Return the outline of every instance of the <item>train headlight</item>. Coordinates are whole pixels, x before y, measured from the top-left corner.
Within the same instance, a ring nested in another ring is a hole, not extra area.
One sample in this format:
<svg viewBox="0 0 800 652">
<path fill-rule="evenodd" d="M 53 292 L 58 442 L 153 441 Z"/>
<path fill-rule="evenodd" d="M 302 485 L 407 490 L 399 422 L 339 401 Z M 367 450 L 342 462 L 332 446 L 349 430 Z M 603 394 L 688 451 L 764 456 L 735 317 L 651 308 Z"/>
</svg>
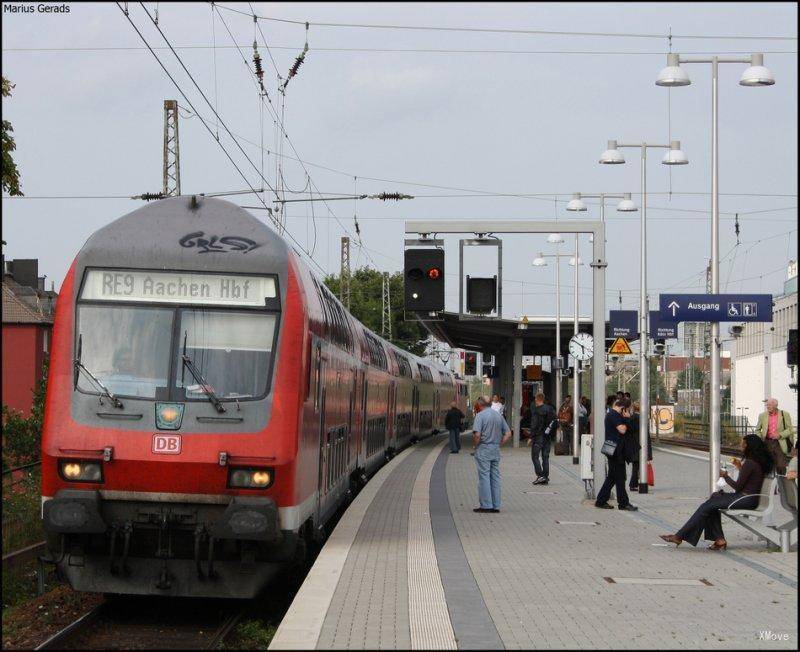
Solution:
<svg viewBox="0 0 800 652">
<path fill-rule="evenodd" d="M 251 489 L 263 489 L 267 488 L 272 484 L 274 477 L 274 473 L 271 469 L 255 468 L 231 468 L 229 472 L 228 485 L 230 488 Z"/>
<path fill-rule="evenodd" d="M 260 470 L 258 471 L 254 471 L 251 477 L 253 485 L 260 487 L 266 487 L 270 482 L 271 478 L 271 474 L 267 471 Z"/>
<path fill-rule="evenodd" d="M 184 412 L 184 405 L 180 403 L 165 403 L 157 402 L 155 408 L 156 427 L 160 430 L 176 430 L 180 428 Z"/>
<path fill-rule="evenodd" d="M 69 461 L 60 461 L 59 465 L 61 477 L 65 480 L 75 482 L 102 482 L 102 466 L 100 462 L 67 460 Z"/>
</svg>

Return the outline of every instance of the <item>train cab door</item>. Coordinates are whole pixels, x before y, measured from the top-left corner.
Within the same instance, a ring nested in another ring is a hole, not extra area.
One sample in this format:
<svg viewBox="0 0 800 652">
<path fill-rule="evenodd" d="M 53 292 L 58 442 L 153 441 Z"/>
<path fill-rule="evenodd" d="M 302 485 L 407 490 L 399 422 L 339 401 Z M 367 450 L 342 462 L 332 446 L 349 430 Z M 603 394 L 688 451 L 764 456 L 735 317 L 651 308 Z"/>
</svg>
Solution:
<svg viewBox="0 0 800 652">
<path fill-rule="evenodd" d="M 318 514 L 321 508 L 322 499 L 327 492 L 328 465 L 329 450 L 325 419 L 326 409 L 325 364 L 320 344 L 317 344 L 315 358 L 315 407 L 318 417 L 319 433 L 318 496 Z"/>
<path fill-rule="evenodd" d="M 412 430 L 416 432 L 419 427 L 419 388 L 416 384 L 412 390 Z"/>
<path fill-rule="evenodd" d="M 355 456 L 357 460 L 358 451 L 357 447 L 359 428 L 360 425 L 359 412 L 356 408 L 358 397 L 359 380 L 358 373 L 355 368 L 351 369 L 352 384 L 349 397 L 348 428 L 347 451 L 347 459 L 346 466 L 349 471 L 351 461 L 354 457 L 352 449 L 356 445 Z"/>
<path fill-rule="evenodd" d="M 365 467 L 368 448 L 367 449 L 368 426 L 368 379 L 363 370 L 359 372 L 361 381 L 360 404 L 360 409 L 362 424 L 359 440 L 359 451 L 358 458 L 360 466 Z"/>
</svg>

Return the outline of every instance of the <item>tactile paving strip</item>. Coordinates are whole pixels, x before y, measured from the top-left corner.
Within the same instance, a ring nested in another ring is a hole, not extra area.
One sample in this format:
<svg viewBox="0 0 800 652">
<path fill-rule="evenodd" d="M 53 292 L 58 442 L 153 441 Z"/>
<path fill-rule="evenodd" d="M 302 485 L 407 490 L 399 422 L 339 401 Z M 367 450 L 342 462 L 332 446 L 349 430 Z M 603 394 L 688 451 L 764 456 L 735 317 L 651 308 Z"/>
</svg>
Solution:
<svg viewBox="0 0 800 652">
<path fill-rule="evenodd" d="M 313 649 L 317 645 L 325 618 L 349 553 L 366 513 L 384 483 L 392 473 L 415 450 L 409 447 L 380 470 L 361 491 L 342 517 L 323 548 L 286 614 L 270 644 L 269 649 Z"/>
<path fill-rule="evenodd" d="M 441 449 L 437 445 L 427 456 L 420 469 L 414 484 L 409 510 L 408 533 L 408 589 L 411 642 L 411 649 L 457 649 L 454 632 L 450 619 L 437 561 L 429 509 L 429 496 L 431 473 Z"/>
</svg>

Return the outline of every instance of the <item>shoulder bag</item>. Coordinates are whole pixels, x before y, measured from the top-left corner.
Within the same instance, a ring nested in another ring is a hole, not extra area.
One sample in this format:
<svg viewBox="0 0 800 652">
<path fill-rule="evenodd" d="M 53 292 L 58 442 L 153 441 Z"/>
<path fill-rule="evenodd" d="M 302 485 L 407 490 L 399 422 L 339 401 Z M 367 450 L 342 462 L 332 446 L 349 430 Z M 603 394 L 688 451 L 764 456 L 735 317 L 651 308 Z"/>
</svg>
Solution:
<svg viewBox="0 0 800 652">
<path fill-rule="evenodd" d="M 613 457 L 617 449 L 618 443 L 611 440 L 606 439 L 603 444 L 600 452 L 608 457 Z"/>
</svg>

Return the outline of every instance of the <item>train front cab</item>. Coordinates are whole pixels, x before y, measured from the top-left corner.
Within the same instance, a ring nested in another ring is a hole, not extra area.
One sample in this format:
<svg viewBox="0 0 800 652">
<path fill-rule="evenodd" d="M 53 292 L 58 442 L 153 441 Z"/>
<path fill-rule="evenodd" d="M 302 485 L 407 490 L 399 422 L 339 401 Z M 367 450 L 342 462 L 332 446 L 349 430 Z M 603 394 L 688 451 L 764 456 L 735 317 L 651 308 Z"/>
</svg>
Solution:
<svg viewBox="0 0 800 652">
<path fill-rule="evenodd" d="M 199 210 L 185 211 L 180 197 L 138 210 L 101 230 L 88 241 L 65 279 L 56 313 L 42 444 L 42 516 L 50 557 L 76 590 L 113 593 L 252 598 L 295 553 L 298 529 L 313 508 L 317 478 L 303 479 L 297 456 L 306 453 L 298 443 L 305 330 L 302 294 L 282 241 L 245 212 L 225 202 L 206 200 Z M 182 234 L 221 228 L 260 248 L 260 256 L 203 257 L 186 245 Z M 142 234 L 163 233 L 161 241 L 148 242 L 149 266 L 140 269 Z"/>
</svg>

